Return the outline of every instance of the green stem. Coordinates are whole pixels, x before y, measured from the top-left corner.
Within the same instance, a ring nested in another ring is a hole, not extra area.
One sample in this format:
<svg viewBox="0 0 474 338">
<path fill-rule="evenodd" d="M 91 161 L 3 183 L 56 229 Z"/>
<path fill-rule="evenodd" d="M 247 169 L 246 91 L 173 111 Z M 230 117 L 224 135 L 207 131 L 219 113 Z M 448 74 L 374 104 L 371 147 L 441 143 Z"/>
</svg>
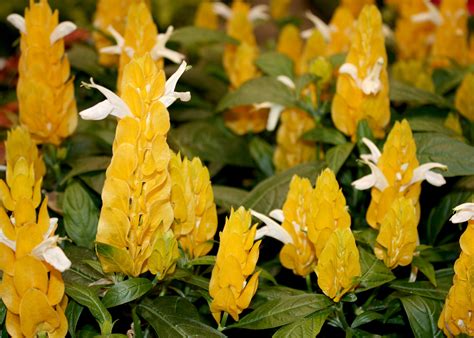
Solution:
<svg viewBox="0 0 474 338">
<path fill-rule="evenodd" d="M 348 324 L 345 317 L 343 309 L 343 304 L 341 303 L 339 303 L 336 308 L 336 311 L 337 317 L 342 325 L 345 332 L 346 332 L 346 336 L 347 338 L 352 337 L 352 330 L 350 326 Z"/>
<path fill-rule="evenodd" d="M 312 293 L 313 292 L 311 280 L 311 274 L 308 274 L 306 277 L 306 283 L 308 291 Z"/>
<path fill-rule="evenodd" d="M 222 317 L 221 322 L 219 324 L 218 329 L 219 331 L 223 331 L 225 328 L 228 317 L 228 313 L 226 312 L 225 311 Z"/>
<path fill-rule="evenodd" d="M 40 338 L 47 338 L 48 336 L 47 332 L 41 332 L 37 334 L 37 337 Z"/>
</svg>

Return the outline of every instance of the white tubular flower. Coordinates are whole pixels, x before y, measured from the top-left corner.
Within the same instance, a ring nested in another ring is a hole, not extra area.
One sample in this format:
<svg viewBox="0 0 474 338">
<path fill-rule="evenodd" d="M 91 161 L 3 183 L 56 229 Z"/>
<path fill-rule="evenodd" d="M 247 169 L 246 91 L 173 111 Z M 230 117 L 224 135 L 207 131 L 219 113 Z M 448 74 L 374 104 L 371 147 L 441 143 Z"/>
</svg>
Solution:
<svg viewBox="0 0 474 338">
<path fill-rule="evenodd" d="M 11 14 L 7 16 L 7 21 L 9 22 L 22 33 L 24 34 L 28 33 L 26 31 L 26 26 L 24 17 L 18 14 Z"/>
<path fill-rule="evenodd" d="M 436 6 L 429 0 L 424 0 L 424 3 L 428 10 L 424 12 L 411 16 L 411 21 L 417 23 L 431 22 L 437 26 L 440 26 L 443 22 L 443 18 L 440 12 Z"/>
<path fill-rule="evenodd" d="M 262 4 L 261 5 L 257 5 L 251 8 L 249 12 L 248 17 L 249 21 L 254 22 L 258 20 L 268 20 L 270 16 L 269 17 L 268 10 L 269 10 L 268 5 Z"/>
<path fill-rule="evenodd" d="M 286 85 L 289 88 L 294 90 L 296 88 L 294 82 L 287 76 L 283 75 L 279 75 L 278 77 L 277 75 L 277 80 L 282 83 Z"/>
<path fill-rule="evenodd" d="M 474 219 L 474 203 L 463 203 L 463 204 L 457 206 L 452 210 L 456 213 L 449 219 L 453 223 L 462 223 Z"/>
<path fill-rule="evenodd" d="M 158 34 L 155 45 L 151 51 L 151 55 L 154 61 L 161 57 L 166 58 L 173 62 L 178 64 L 182 62 L 185 57 L 184 55 L 173 50 L 169 49 L 165 47 L 166 44 L 170 38 L 173 32 L 174 28 L 173 26 L 169 26 L 166 31 L 166 32 L 162 34 Z"/>
<path fill-rule="evenodd" d="M 431 171 L 431 170 L 436 168 L 438 169 L 447 170 L 447 166 L 440 163 L 433 162 L 429 162 L 421 165 L 414 170 L 412 178 L 407 185 L 402 187 L 402 191 L 412 184 L 426 180 L 431 184 L 438 187 L 444 185 L 446 182 L 444 178 L 441 174 Z"/>
<path fill-rule="evenodd" d="M 374 66 L 370 70 L 365 78 L 362 81 L 358 76 L 358 70 L 356 66 L 350 63 L 346 63 L 341 66 L 339 70 L 339 74 L 346 74 L 350 76 L 354 80 L 356 84 L 362 91 L 365 95 L 376 94 L 381 90 L 382 86 L 380 79 L 380 75 L 383 68 L 384 63 L 384 59 L 381 57 L 377 59 L 377 60 Z"/>
<path fill-rule="evenodd" d="M 386 40 L 389 40 L 393 41 L 395 37 L 393 30 L 386 24 L 383 24 L 382 27 L 382 31 L 384 36 Z"/>
<path fill-rule="evenodd" d="M 326 42 L 329 42 L 331 38 L 331 31 L 334 29 L 327 24 L 309 11 L 306 11 L 305 16 L 313 23 L 315 27 L 321 34 Z M 305 39 L 307 39 L 311 36 L 313 29 L 314 28 L 303 31 L 300 36 Z"/>
<path fill-rule="evenodd" d="M 382 171 L 373 163 L 367 160 L 361 161 L 369 166 L 371 170 L 371 174 L 365 176 L 351 183 L 357 190 L 365 190 L 374 187 L 380 190 L 380 191 L 384 191 L 389 185 L 387 180 Z"/>
<path fill-rule="evenodd" d="M 161 102 L 168 108 L 172 104 L 178 99 L 184 102 L 190 101 L 191 97 L 190 92 L 175 92 L 176 85 L 179 79 L 183 74 L 186 70 L 187 66 L 187 62 L 183 61 L 176 72 L 166 81 L 165 88 L 165 92 L 163 96 L 158 100 Z"/>
<path fill-rule="evenodd" d="M 269 217 L 263 214 L 257 212 L 251 209 L 250 211 L 252 215 L 257 218 L 261 221 L 266 224 L 266 225 L 258 229 L 256 233 L 255 240 L 257 240 L 265 236 L 274 238 L 285 244 L 292 244 L 293 240 L 290 234 L 279 224 L 275 221 Z M 283 214 L 281 210 L 274 210 L 269 214 L 276 215 L 279 219 L 279 220 L 283 221 Z"/>
<path fill-rule="evenodd" d="M 222 17 L 227 20 L 231 18 L 232 16 L 232 11 L 230 7 L 223 3 L 219 2 L 214 2 L 213 5 L 213 9 L 214 13 Z"/>
<path fill-rule="evenodd" d="M 90 78 L 91 83 L 82 83 L 83 86 L 89 89 L 94 88 L 100 91 L 107 99 L 97 104 L 90 108 L 86 109 L 79 113 L 82 118 L 86 120 L 101 120 L 105 118 L 109 115 L 115 116 L 119 118 L 123 118 L 126 116 L 133 116 L 129 108 L 125 102 L 117 95 L 110 90 L 102 86 L 95 84 L 92 78 Z"/>
<path fill-rule="evenodd" d="M 369 161 L 375 164 L 377 164 L 381 156 L 381 153 L 377 146 L 369 139 L 363 136 L 362 141 L 369 149 L 371 154 L 363 154 L 361 155 L 361 159 L 365 161 Z"/>
<path fill-rule="evenodd" d="M 68 35 L 78 28 L 77 27 L 73 22 L 69 21 L 64 21 L 57 25 L 53 31 L 50 36 L 50 42 L 52 46 L 54 43 Z"/>
<path fill-rule="evenodd" d="M 13 240 L 9 240 L 11 239 L 7 238 L 3 231 L 0 228 L 0 243 L 4 244 L 5 245 L 14 251 L 16 251 L 16 242 Z"/>
<path fill-rule="evenodd" d="M 125 40 L 122 35 L 113 28 L 113 26 L 109 25 L 107 29 L 113 37 L 115 40 L 117 44 L 116 45 L 104 47 L 100 49 L 100 52 L 106 54 L 120 55 L 121 54 L 124 47 L 125 41 Z"/>
</svg>

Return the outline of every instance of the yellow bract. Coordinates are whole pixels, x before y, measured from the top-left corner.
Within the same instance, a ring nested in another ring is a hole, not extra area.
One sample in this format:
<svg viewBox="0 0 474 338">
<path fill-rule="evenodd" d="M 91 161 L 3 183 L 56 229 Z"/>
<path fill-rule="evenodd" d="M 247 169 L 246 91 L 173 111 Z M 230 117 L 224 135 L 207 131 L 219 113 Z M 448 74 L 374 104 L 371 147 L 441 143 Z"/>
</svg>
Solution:
<svg viewBox="0 0 474 338">
<path fill-rule="evenodd" d="M 260 241 L 254 243 L 256 229 L 256 225 L 251 225 L 251 214 L 242 207 L 236 211 L 232 210 L 230 215 L 227 219 L 223 230 L 220 234 L 220 243 L 209 286 L 209 291 L 212 301 L 210 306 L 212 314 L 216 321 L 220 324 L 221 314 L 223 311 L 228 313 L 237 321 L 241 312 L 249 306 L 251 300 L 257 289 L 259 272 L 254 272 L 259 255 L 259 251 Z"/>
<path fill-rule="evenodd" d="M 361 269 L 359 259 L 359 253 L 356 245 L 355 240 L 350 228 L 338 228 L 333 231 L 325 243 L 325 246 L 318 259 L 318 264 L 315 270 L 318 277 L 318 285 L 327 296 L 331 298 L 336 302 L 339 302 L 342 296 L 354 288 L 357 284 L 357 279 L 361 274 Z"/>
<path fill-rule="evenodd" d="M 474 99 L 473 95 L 474 85 L 474 73 L 469 73 L 465 75 L 465 76 L 461 84 L 456 93 L 455 100 L 455 104 L 456 108 L 460 113 L 462 115 L 471 121 L 474 121 Z"/>
<path fill-rule="evenodd" d="M 314 198 L 313 189 L 311 183 L 308 179 L 295 175 L 292 179 L 283 209 L 284 220 L 281 226 L 286 230 L 291 237 L 293 242 L 284 245 L 280 253 L 280 260 L 282 265 L 287 268 L 292 270 L 296 274 L 304 277 L 311 273 L 314 269 L 316 264 L 316 258 L 313 244 L 308 237 L 308 228 L 309 220 L 313 215 L 310 209 L 312 200 Z"/>
<path fill-rule="evenodd" d="M 134 277 L 149 270 L 148 261 L 161 235 L 170 229 L 174 216 L 171 201 L 171 180 L 168 168 L 171 154 L 165 139 L 170 127 L 169 114 L 166 108 L 159 100 L 164 95 L 165 75 L 147 53 L 144 57 L 135 58 L 125 67 L 122 85 L 122 98 L 130 109 L 133 116 L 128 116 L 119 120 L 114 141 L 112 161 L 107 170 L 102 196 L 103 205 L 97 231 L 98 252 L 104 271 L 109 272 L 118 271 Z"/>
<path fill-rule="evenodd" d="M 172 155 L 169 166 L 172 181 L 171 200 L 174 212 L 174 221 L 172 228 L 181 245 L 184 252 L 191 258 L 199 257 L 207 254 L 213 247 L 213 240 L 217 227 L 217 212 L 208 170 L 197 157 L 190 161 L 186 158 L 181 159 L 181 154 Z"/>
<path fill-rule="evenodd" d="M 341 0 L 341 5 L 347 8 L 351 11 L 353 16 L 356 17 L 358 16 L 365 5 L 373 5 L 375 4 L 375 0 Z"/>
<path fill-rule="evenodd" d="M 50 143 L 58 145 L 67 137 L 73 133 L 77 125 L 77 111 L 74 93 L 73 79 L 70 75 L 70 68 L 68 58 L 64 51 L 64 43 L 62 37 L 52 42 L 50 36 L 58 25 L 58 11 L 52 12 L 46 0 L 35 2 L 31 0 L 30 7 L 25 10 L 25 33 L 22 33 L 20 42 L 21 54 L 18 68 L 19 76 L 17 91 L 21 124 L 31 133 L 35 142 L 40 143 Z"/>
<path fill-rule="evenodd" d="M 357 27 L 352 37 L 352 43 L 346 59 L 346 73 L 341 73 L 344 67 L 340 67 L 340 73 L 338 77 L 336 92 L 332 105 L 332 119 L 337 129 L 354 139 L 357 125 L 360 120 L 366 119 L 376 138 L 382 138 L 385 133 L 384 129 L 387 125 L 390 119 L 389 98 L 388 94 L 389 90 L 388 79 L 386 68 L 387 58 L 385 49 L 381 15 L 374 5 L 364 7 L 357 21 Z"/>
<path fill-rule="evenodd" d="M 351 37 L 354 29 L 355 17 L 352 13 L 351 10 L 344 6 L 339 6 L 335 11 L 328 26 L 332 27 L 330 40 L 327 46 L 326 54 L 330 56 L 336 54 L 345 53 L 349 51 L 351 43 Z"/>
<path fill-rule="evenodd" d="M 158 232 L 156 236 L 156 240 L 154 248 L 152 253 L 148 261 L 149 269 L 151 273 L 156 275 L 157 279 L 160 280 L 164 279 L 168 275 L 174 273 L 176 267 L 176 263 L 180 255 L 178 247 L 178 242 L 172 230 L 169 230 L 164 233 Z"/>
<path fill-rule="evenodd" d="M 284 17 L 289 16 L 288 14 L 288 10 L 291 3 L 291 0 L 271 0 L 270 3 L 270 13 L 273 19 L 280 19 Z"/>
<path fill-rule="evenodd" d="M 217 16 L 214 12 L 213 7 L 213 2 L 206 0 L 200 2 L 196 12 L 194 23 L 195 26 L 205 28 L 216 30 L 218 27 L 218 20 Z"/>
<path fill-rule="evenodd" d="M 393 202 L 387 214 L 383 220 L 376 241 L 376 245 L 374 249 L 376 255 L 378 259 L 383 260 L 385 264 L 388 268 L 393 269 L 400 265 L 401 266 L 409 265 L 412 261 L 414 252 L 417 245 L 418 236 L 417 227 L 418 221 L 415 208 L 412 200 L 402 197 L 400 197 Z"/>
<path fill-rule="evenodd" d="M 404 61 L 399 61 L 393 64 L 392 69 L 392 75 L 395 80 L 400 81 L 420 89 L 430 92 L 434 93 L 435 89 L 433 81 L 431 75 L 431 70 L 424 62 L 417 60 L 408 60 Z"/>
<path fill-rule="evenodd" d="M 289 57 L 293 61 L 294 65 L 298 65 L 303 49 L 303 41 L 300 35 L 300 32 L 297 26 L 290 24 L 286 24 L 282 29 L 279 35 L 277 45 L 277 51 Z"/>
</svg>

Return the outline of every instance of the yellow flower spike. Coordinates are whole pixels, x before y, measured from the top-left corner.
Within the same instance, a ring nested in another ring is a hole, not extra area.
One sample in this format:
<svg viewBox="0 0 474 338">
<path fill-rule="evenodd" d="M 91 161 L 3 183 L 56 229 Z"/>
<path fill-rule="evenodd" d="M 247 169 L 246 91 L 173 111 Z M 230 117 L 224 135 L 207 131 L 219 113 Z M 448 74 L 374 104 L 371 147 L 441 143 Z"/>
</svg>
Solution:
<svg viewBox="0 0 474 338">
<path fill-rule="evenodd" d="M 351 36 L 354 28 L 355 18 L 351 11 L 347 7 L 343 6 L 339 6 L 335 11 L 333 15 L 329 24 L 330 29 L 332 27 L 330 39 L 328 43 L 326 53 L 328 56 L 348 52 L 350 48 L 351 40 Z"/>
<path fill-rule="evenodd" d="M 426 58 L 430 51 L 435 30 L 435 23 L 428 21 L 419 21 L 415 19 L 430 10 L 425 0 L 401 0 L 398 4 L 399 15 L 397 21 L 394 35 L 397 46 L 397 58 L 400 60 L 421 60 Z"/>
<path fill-rule="evenodd" d="M 343 6 L 349 9 L 354 17 L 360 16 L 359 15 L 365 5 L 373 5 L 375 4 L 375 0 L 342 0 L 341 2 L 341 6 Z"/>
<path fill-rule="evenodd" d="M 311 62 L 314 59 L 318 57 L 326 55 L 326 43 L 323 36 L 319 30 L 314 29 L 305 44 L 299 61 L 296 65 L 296 74 L 302 74 L 307 73 Z"/>
<path fill-rule="evenodd" d="M 295 108 L 290 108 L 285 110 L 284 110 L 281 116 L 281 123 L 277 133 L 277 146 L 274 153 L 273 160 L 277 171 L 283 171 L 299 164 L 306 163 L 316 159 L 316 146 L 314 142 L 303 140 L 302 135 L 315 127 L 314 119 L 305 112 Z"/>
<path fill-rule="evenodd" d="M 303 41 L 300 35 L 300 31 L 296 26 L 291 24 L 286 24 L 282 29 L 279 35 L 277 45 L 277 51 L 289 57 L 293 62 L 296 67 L 300 59 L 303 49 Z"/>
<path fill-rule="evenodd" d="M 252 46 L 256 46 L 256 40 L 253 31 L 253 24 L 249 16 L 251 9 L 249 5 L 243 1 L 239 0 L 234 0 L 232 4 L 231 11 L 231 16 L 227 23 L 226 27 L 226 31 L 229 36 L 236 39 L 240 42 L 244 42 Z"/>
<path fill-rule="evenodd" d="M 46 0 L 41 0 L 40 2 L 30 1 L 30 7 L 26 9 L 24 18 L 17 14 L 8 15 L 8 19 L 21 33 L 20 45 L 21 53 L 19 64 L 19 79 L 17 89 L 17 93 L 19 105 L 20 122 L 32 135 L 35 142 L 40 143 L 50 143 L 58 145 L 67 137 L 73 133 L 77 125 L 77 110 L 74 95 L 73 79 L 70 75 L 70 70 L 68 58 L 64 51 L 63 37 L 75 30 L 76 26 L 71 22 L 63 22 L 58 25 L 58 11 L 52 12 Z"/>
<path fill-rule="evenodd" d="M 258 48 L 245 42 L 243 42 L 235 49 L 235 53 L 231 53 L 226 51 L 224 55 L 224 66 L 229 77 L 231 89 L 236 89 L 242 85 L 245 82 L 255 77 L 259 74 L 255 62 L 258 56 Z"/>
<path fill-rule="evenodd" d="M 459 115 L 454 113 L 449 113 L 444 122 L 444 126 L 459 135 L 463 135 L 463 133 L 460 121 Z"/>
<path fill-rule="evenodd" d="M 440 7 L 439 19 L 437 22 L 437 27 L 431 53 L 432 59 L 432 65 L 435 67 L 447 67 L 453 62 L 462 65 L 466 65 L 468 61 L 468 13 L 466 0 L 442 0 Z"/>
<path fill-rule="evenodd" d="M 474 98 L 472 97 L 472 93 L 474 89 L 474 73 L 469 73 L 465 75 L 465 76 L 461 84 L 457 90 L 455 98 L 455 106 L 459 113 L 470 121 L 474 121 Z"/>
<path fill-rule="evenodd" d="M 319 258 L 331 234 L 337 229 L 341 229 L 350 228 L 351 223 L 351 219 L 347 209 L 345 198 L 332 170 L 328 168 L 321 173 L 317 179 L 315 188 L 313 194 L 311 209 L 311 217 L 308 221 L 308 236 L 315 248 L 316 257 Z"/>
<path fill-rule="evenodd" d="M 432 78 L 431 70 L 424 62 L 417 60 L 408 60 L 404 61 L 398 61 L 392 65 L 392 75 L 395 80 L 400 81 L 420 89 L 430 92 L 435 93 L 435 87 Z"/>
<path fill-rule="evenodd" d="M 438 327 L 449 337 L 456 336 L 462 334 L 470 336 L 474 336 L 474 321 L 471 314 L 474 310 L 474 303 L 473 299 L 474 291 L 474 279 L 472 273 L 474 266 L 474 253 L 472 249 L 474 242 L 474 203 L 465 203 L 454 208 L 455 213 L 451 219 L 451 223 L 459 223 L 468 222 L 467 228 L 460 238 L 461 253 L 454 265 L 454 273 L 453 284 L 449 291 L 442 311 L 438 320 Z"/>
<path fill-rule="evenodd" d="M 101 32 L 94 31 L 92 35 L 95 43 L 96 48 L 99 52 L 103 48 L 111 46 L 113 44 L 108 37 L 103 34 L 108 31 L 109 27 L 113 27 L 119 34 L 123 35 L 125 30 L 127 15 L 131 4 L 140 2 L 144 0 L 98 0 L 96 10 L 94 17 L 93 26 Z M 119 61 L 118 57 L 114 55 L 102 53 L 99 53 L 99 63 L 104 66 L 108 66 L 117 65 Z M 151 1 L 145 1 L 149 7 Z"/>
<path fill-rule="evenodd" d="M 415 208 L 413 201 L 404 197 L 400 197 L 393 202 L 387 214 L 381 224 L 379 233 L 376 240 L 376 245 L 374 249 L 375 254 L 378 259 L 383 260 L 385 264 L 388 268 L 393 269 L 400 265 L 401 266 L 409 265 L 412 261 L 414 252 L 416 248 L 418 237 L 417 227 L 418 221 Z"/>
<path fill-rule="evenodd" d="M 272 18 L 276 19 L 280 19 L 285 17 L 288 16 L 288 10 L 291 3 L 291 0 L 271 0 L 270 3 L 270 13 Z"/>
<path fill-rule="evenodd" d="M 196 12 L 194 23 L 195 27 L 209 28 L 207 29 L 217 30 L 218 26 L 218 18 L 213 9 L 213 2 L 206 0 L 200 2 Z"/>
<path fill-rule="evenodd" d="M 234 320 L 238 321 L 240 313 L 249 306 L 251 300 L 257 289 L 259 272 L 254 272 L 259 254 L 260 241 L 254 242 L 256 230 L 256 225 L 251 225 L 251 214 L 242 207 L 237 210 L 232 210 L 230 215 L 227 219 L 223 230 L 220 234 L 220 243 L 215 265 L 213 269 L 209 287 L 209 292 L 212 299 L 210 307 L 213 316 L 219 324 L 222 312 L 226 312 L 230 314 Z"/>
<path fill-rule="evenodd" d="M 359 252 L 356 246 L 355 240 L 350 228 L 338 228 L 330 235 L 324 248 L 319 257 L 317 265 L 315 269 L 318 279 L 318 285 L 327 296 L 338 302 L 345 294 L 353 289 L 357 284 L 357 278 L 361 276 L 361 269 L 359 259 Z"/>
<path fill-rule="evenodd" d="M 180 255 L 178 248 L 178 243 L 172 230 L 169 230 L 164 233 L 159 233 L 152 252 L 149 259 L 148 264 L 150 272 L 156 276 L 158 280 L 163 280 L 166 276 L 174 273 L 176 267 L 176 263 Z"/>
<path fill-rule="evenodd" d="M 171 200 L 173 206 L 175 218 L 172 227 L 175 234 L 180 243 L 183 250 L 191 259 L 205 255 L 212 249 L 214 236 L 217 229 L 217 213 L 208 170 L 201 162 L 199 158 L 194 158 L 191 162 L 186 158 L 181 159 L 181 154 L 172 155 L 169 166 L 172 181 Z"/>
<path fill-rule="evenodd" d="M 387 60 L 382 29 L 382 21 L 380 13 L 376 7 L 372 5 L 364 7 L 357 21 L 357 26 L 352 40 L 352 44 L 346 59 L 346 63 L 340 67 L 335 96 L 332 105 L 332 119 L 337 129 L 349 136 L 354 140 L 357 124 L 361 119 L 366 119 L 376 138 L 382 138 L 385 133 L 384 129 L 390 120 L 388 76 L 386 70 Z"/>
</svg>

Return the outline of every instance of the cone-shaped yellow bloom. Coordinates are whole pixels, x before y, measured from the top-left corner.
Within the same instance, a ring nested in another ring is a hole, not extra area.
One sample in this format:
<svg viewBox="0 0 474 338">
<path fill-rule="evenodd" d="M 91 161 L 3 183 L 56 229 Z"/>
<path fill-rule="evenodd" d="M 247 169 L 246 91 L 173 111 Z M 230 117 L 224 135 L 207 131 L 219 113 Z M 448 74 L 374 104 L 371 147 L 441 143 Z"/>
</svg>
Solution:
<svg viewBox="0 0 474 338">
<path fill-rule="evenodd" d="M 99 221 L 96 240 L 98 244 L 97 250 L 104 272 L 122 272 L 128 275 L 136 276 L 150 269 L 148 261 L 160 237 L 170 229 L 174 216 L 171 201 L 171 179 L 168 169 L 171 153 L 165 139 L 170 127 L 169 114 L 167 110 L 168 104 L 163 99 L 168 93 L 168 81 L 165 86 L 165 74 L 157 66 L 148 53 L 143 57 L 135 58 L 125 67 L 122 85 L 122 99 L 129 113 L 119 120 L 114 141 L 112 161 L 106 172 L 106 178 L 102 194 L 103 205 Z"/>
<path fill-rule="evenodd" d="M 354 27 L 355 18 L 351 11 L 347 7 L 343 6 L 339 6 L 335 11 L 328 26 L 332 29 L 331 30 L 330 39 L 329 40 L 326 53 L 328 56 L 336 54 L 345 53 L 349 51 L 351 43 L 351 38 Z"/>
<path fill-rule="evenodd" d="M 352 40 L 352 44 L 345 63 L 339 70 L 336 92 L 332 105 L 332 119 L 337 129 L 354 139 L 357 124 L 361 119 L 366 119 L 375 136 L 381 139 L 384 135 L 384 129 L 390 120 L 388 76 L 386 70 L 387 58 L 385 49 L 381 15 L 376 7 L 372 5 L 364 7 L 357 21 L 357 27 Z"/>
<path fill-rule="evenodd" d="M 288 10 L 291 3 L 291 0 L 271 0 L 270 3 L 270 13 L 273 19 L 280 19 L 284 17 L 289 16 Z"/>
<path fill-rule="evenodd" d="M 447 67 L 453 62 L 464 66 L 468 61 L 468 13 L 466 0 L 442 0 L 440 7 L 440 11 L 441 19 L 435 33 L 435 41 L 432 48 L 432 65 L 435 67 Z"/>
<path fill-rule="evenodd" d="M 273 161 L 277 170 L 282 171 L 290 168 L 299 164 L 306 163 L 316 159 L 316 147 L 314 142 L 304 140 L 301 138 L 304 133 L 314 128 L 315 124 L 314 119 L 307 113 L 296 108 L 289 108 L 284 110 L 281 116 L 281 123 L 277 133 L 277 146 L 274 153 Z"/>
<path fill-rule="evenodd" d="M 184 252 L 191 258 L 199 257 L 207 254 L 213 248 L 213 239 L 217 229 L 217 213 L 209 173 L 207 169 L 196 156 L 191 162 L 186 158 L 181 159 L 181 154 L 172 155 L 169 167 L 172 183 L 171 197 L 174 213 L 174 222 L 172 226 L 174 233 L 178 239 Z"/>
<path fill-rule="evenodd" d="M 69 21 L 58 24 L 58 11 L 52 12 L 46 0 L 38 2 L 31 0 L 29 8 L 25 9 L 25 19 L 14 13 L 7 18 L 21 31 L 21 55 L 19 63 L 19 79 L 17 89 L 17 93 L 19 105 L 20 122 L 33 136 L 34 141 L 40 143 L 51 143 L 57 145 L 65 138 L 73 133 L 77 125 L 77 110 L 74 95 L 73 79 L 70 75 L 70 68 L 68 58 L 64 51 L 64 44 L 63 37 L 73 31 L 77 27 Z"/>
<path fill-rule="evenodd" d="M 340 188 L 333 171 L 327 168 L 318 177 L 314 191 L 314 197 L 311 201 L 311 217 L 308 221 L 308 236 L 315 248 L 316 256 L 319 258 L 331 234 L 337 229 L 341 229 L 350 228 L 351 220 L 346 203 L 345 198 Z"/>
<path fill-rule="evenodd" d="M 218 18 L 213 9 L 213 1 L 205 0 L 200 2 L 196 12 L 194 23 L 195 26 L 215 30 L 218 28 Z"/>
<path fill-rule="evenodd" d="M 303 41 L 300 35 L 300 32 L 297 26 L 290 24 L 286 24 L 282 29 L 279 35 L 277 45 L 277 51 L 289 57 L 293 62 L 295 66 L 298 64 L 302 54 L 303 48 Z"/>
<path fill-rule="evenodd" d="M 431 74 L 431 69 L 424 62 L 417 60 L 411 59 L 413 60 L 406 60 L 398 61 L 392 65 L 392 75 L 395 80 L 400 81 L 426 91 L 434 93 L 435 89 Z"/>
<path fill-rule="evenodd" d="M 98 0 L 93 25 L 101 32 L 94 31 L 93 36 L 96 48 L 99 52 L 99 63 L 104 66 L 110 66 L 118 64 L 119 58 L 115 55 L 100 53 L 100 49 L 113 45 L 112 41 L 103 34 L 107 32 L 109 27 L 113 27 L 119 34 L 123 35 L 125 28 L 127 15 L 131 4 L 139 2 L 144 0 Z M 145 1 L 149 6 L 149 1 Z"/>
<path fill-rule="evenodd" d="M 375 4 L 375 0 L 341 0 L 341 5 L 348 8 L 352 13 L 353 17 L 358 17 L 360 13 L 365 5 L 371 5 Z"/>
<path fill-rule="evenodd" d="M 296 175 L 292 178 L 286 200 L 283 206 L 283 212 L 284 220 L 281 226 L 288 232 L 292 239 L 292 243 L 286 243 L 280 252 L 280 260 L 283 266 L 292 270 L 296 274 L 304 277 L 311 273 L 314 269 L 316 264 L 316 258 L 313 244 L 308 237 L 308 228 L 309 218 L 312 217 L 311 206 L 311 201 L 314 197 L 311 182 L 306 178 L 301 178 Z"/>
<path fill-rule="evenodd" d="M 345 228 L 338 228 L 333 231 L 325 243 L 325 246 L 319 257 L 318 263 L 315 271 L 318 277 L 318 285 L 326 295 L 334 300 L 335 302 L 339 302 L 342 296 L 354 288 L 357 284 L 357 279 L 361 274 L 361 269 L 359 259 L 359 254 L 354 237 L 349 227 Z"/>
<path fill-rule="evenodd" d="M 393 269 L 400 265 L 401 266 L 409 265 L 412 261 L 414 252 L 416 248 L 418 237 L 417 227 L 418 221 L 415 208 L 412 200 L 402 197 L 400 197 L 393 202 L 387 214 L 383 220 L 376 240 L 376 244 L 374 251 L 378 259 L 383 260 L 385 264 L 388 268 Z"/>
<path fill-rule="evenodd" d="M 455 106 L 459 113 L 471 121 L 474 121 L 474 100 L 473 96 L 474 86 L 474 73 L 467 73 L 464 78 L 456 93 L 455 100 Z"/>
<path fill-rule="evenodd" d="M 176 263 L 180 255 L 178 247 L 178 242 L 172 230 L 168 230 L 163 233 L 160 231 L 157 232 L 155 245 L 152 253 L 148 261 L 148 266 L 151 273 L 156 275 L 158 280 L 162 280 L 168 275 L 174 273 L 176 267 Z"/>
<path fill-rule="evenodd" d="M 458 212 L 450 219 L 454 223 L 460 223 L 468 221 L 467 227 L 460 239 L 461 253 L 454 266 L 455 275 L 453 279 L 453 284 L 450 289 L 438 321 L 438 327 L 449 337 L 456 336 L 462 334 L 470 336 L 474 336 L 474 320 L 472 314 L 474 311 L 474 277 L 472 271 L 474 271 L 474 203 L 465 203 L 453 209 Z"/>
<path fill-rule="evenodd" d="M 311 62 L 316 58 L 322 56 L 326 55 L 326 49 L 327 45 L 320 31 L 315 28 L 306 42 L 302 51 L 299 62 L 296 64 L 296 68 L 295 70 L 296 74 L 303 74 L 308 72 L 309 66 Z"/>
<path fill-rule="evenodd" d="M 227 219 L 223 230 L 220 234 L 220 243 L 209 286 L 209 292 L 212 299 L 210 307 L 213 316 L 219 324 L 223 310 L 229 314 L 237 321 L 241 312 L 249 306 L 251 300 L 257 289 L 259 272 L 254 273 L 259 254 L 260 241 L 254 242 L 256 230 L 256 225 L 251 225 L 251 214 L 242 207 L 236 211 L 232 210 L 230 215 Z"/>
</svg>

